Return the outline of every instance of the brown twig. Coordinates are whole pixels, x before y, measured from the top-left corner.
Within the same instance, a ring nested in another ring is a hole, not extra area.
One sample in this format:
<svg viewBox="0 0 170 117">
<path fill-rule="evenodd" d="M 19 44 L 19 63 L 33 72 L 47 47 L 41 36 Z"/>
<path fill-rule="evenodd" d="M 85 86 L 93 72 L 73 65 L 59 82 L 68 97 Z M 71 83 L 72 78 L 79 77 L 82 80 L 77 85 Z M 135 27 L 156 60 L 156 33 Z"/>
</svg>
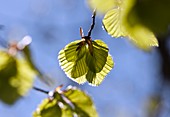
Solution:
<svg viewBox="0 0 170 117">
<path fill-rule="evenodd" d="M 42 89 L 38 88 L 34 86 L 33 85 L 33 89 L 41 92 L 47 94 L 49 94 L 49 91 L 46 91 Z"/>
<path fill-rule="evenodd" d="M 95 23 L 96 10 L 94 10 L 92 17 L 93 20 L 90 28 L 88 32 L 88 37 L 92 36 L 91 35 L 91 33 L 94 27 Z"/>
</svg>

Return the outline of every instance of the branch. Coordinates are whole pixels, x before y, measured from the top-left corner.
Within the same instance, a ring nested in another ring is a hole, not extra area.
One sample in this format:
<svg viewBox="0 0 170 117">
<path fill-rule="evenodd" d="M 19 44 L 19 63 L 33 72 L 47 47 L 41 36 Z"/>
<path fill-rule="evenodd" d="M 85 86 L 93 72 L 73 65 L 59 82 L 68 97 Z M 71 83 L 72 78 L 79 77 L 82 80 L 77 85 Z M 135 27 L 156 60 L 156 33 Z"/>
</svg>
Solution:
<svg viewBox="0 0 170 117">
<path fill-rule="evenodd" d="M 90 28 L 88 32 L 88 37 L 92 36 L 91 35 L 91 33 L 94 27 L 95 23 L 96 10 L 94 10 L 92 17 L 93 20 Z"/>
<path fill-rule="evenodd" d="M 46 91 L 42 89 L 35 87 L 33 87 L 33 89 L 44 93 L 47 94 L 49 94 L 49 91 Z"/>
</svg>

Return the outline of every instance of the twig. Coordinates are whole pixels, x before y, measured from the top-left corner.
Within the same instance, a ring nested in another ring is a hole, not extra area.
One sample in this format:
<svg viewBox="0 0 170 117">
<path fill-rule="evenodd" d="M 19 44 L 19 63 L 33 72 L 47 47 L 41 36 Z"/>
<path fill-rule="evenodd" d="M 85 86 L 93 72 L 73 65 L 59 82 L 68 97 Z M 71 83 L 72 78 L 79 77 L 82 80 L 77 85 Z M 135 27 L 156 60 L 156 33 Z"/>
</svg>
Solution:
<svg viewBox="0 0 170 117">
<path fill-rule="evenodd" d="M 82 39 L 84 36 L 83 30 L 80 26 L 80 35 Z"/>
<path fill-rule="evenodd" d="M 95 23 L 96 10 L 94 10 L 92 17 L 93 20 L 90 28 L 88 32 L 88 37 L 92 36 L 91 35 L 91 33 L 94 27 Z"/>
<path fill-rule="evenodd" d="M 44 93 L 47 94 L 49 94 L 49 91 L 46 91 L 42 89 L 38 88 L 34 86 L 33 85 L 33 89 Z"/>
</svg>

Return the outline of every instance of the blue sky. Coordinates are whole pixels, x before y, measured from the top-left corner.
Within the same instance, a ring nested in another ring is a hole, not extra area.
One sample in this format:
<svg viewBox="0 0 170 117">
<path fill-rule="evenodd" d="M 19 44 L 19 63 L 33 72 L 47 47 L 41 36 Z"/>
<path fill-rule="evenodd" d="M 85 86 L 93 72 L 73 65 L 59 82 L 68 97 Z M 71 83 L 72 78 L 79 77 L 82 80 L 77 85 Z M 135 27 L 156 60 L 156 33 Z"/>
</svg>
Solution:
<svg viewBox="0 0 170 117">
<path fill-rule="evenodd" d="M 147 105 L 150 96 L 154 93 L 159 81 L 159 58 L 156 50 L 154 48 L 149 54 L 138 49 L 127 40 L 123 38 L 119 39 L 115 39 L 109 36 L 102 28 L 102 15 L 97 15 L 96 24 L 92 34 L 92 39 L 102 39 L 109 46 L 110 52 L 114 60 L 115 64 L 114 68 L 105 79 L 103 83 L 98 87 L 93 87 L 86 84 L 82 85 L 78 85 L 66 77 L 66 76 L 58 64 L 57 55 L 60 49 L 70 42 L 75 40 L 80 39 L 79 31 L 79 27 L 82 26 L 86 35 L 91 23 L 91 16 L 92 12 L 89 8 L 85 1 L 75 0 L 23 0 L 0 0 L 0 23 L 6 27 L 1 31 L 2 37 L 8 40 L 20 40 L 26 35 L 30 35 L 33 40 L 31 47 L 34 60 L 37 66 L 45 73 L 50 74 L 54 78 L 55 84 L 50 87 L 45 86 L 38 80 L 36 80 L 34 85 L 49 90 L 61 84 L 68 85 L 75 85 L 86 91 L 91 96 L 95 103 L 97 110 L 99 113 L 100 117 L 147 117 Z M 15 105 L 11 106 L 6 105 L 0 102 L 0 117 L 31 117 L 32 113 L 40 103 L 39 102 L 47 96 L 38 92 L 31 90 L 26 96 L 18 101 Z"/>
</svg>

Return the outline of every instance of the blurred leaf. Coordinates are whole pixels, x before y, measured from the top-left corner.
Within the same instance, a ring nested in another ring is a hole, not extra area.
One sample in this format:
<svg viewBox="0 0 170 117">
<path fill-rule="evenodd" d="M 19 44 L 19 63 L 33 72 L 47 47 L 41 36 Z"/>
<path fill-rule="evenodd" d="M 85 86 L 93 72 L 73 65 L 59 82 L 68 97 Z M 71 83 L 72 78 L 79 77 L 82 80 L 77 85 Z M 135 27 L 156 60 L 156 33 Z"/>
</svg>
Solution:
<svg viewBox="0 0 170 117">
<path fill-rule="evenodd" d="M 121 8 L 117 7 L 118 8 L 115 8 L 107 12 L 104 17 L 103 21 L 103 25 L 105 29 L 108 33 L 109 34 L 113 37 L 118 38 L 116 37 L 126 36 L 123 31 L 124 25 L 122 25 L 122 17 Z"/>
<path fill-rule="evenodd" d="M 48 99 L 44 99 L 37 109 L 33 114 L 33 117 L 61 117 L 62 112 L 58 104 L 58 101 L 55 99 L 51 100 L 47 98 Z"/>
<path fill-rule="evenodd" d="M 167 33 L 170 22 L 170 12 L 169 14 L 170 8 L 170 1 L 168 0 L 139 0 L 141 1 L 135 0 L 129 0 L 130 2 L 132 1 L 134 5 L 133 6 L 130 10 L 128 14 L 129 19 L 128 21 L 130 24 L 133 23 L 133 19 L 131 18 L 135 17 L 146 27 L 152 31 L 156 34 L 158 35 L 163 34 L 163 35 Z"/>
<path fill-rule="evenodd" d="M 117 37 L 126 36 L 138 47 L 144 50 L 150 50 L 151 46 L 158 46 L 158 42 L 156 38 L 152 32 L 146 27 L 141 23 L 139 19 L 137 19 L 137 17 L 129 17 L 129 13 L 134 4 L 135 0 L 126 0 L 119 4 L 113 9 L 107 12 L 103 20 L 103 23 L 106 30 L 110 35 L 117 38 Z M 129 23 L 129 19 L 131 21 L 131 23 Z M 132 18 L 130 19 L 128 18 Z"/>
<path fill-rule="evenodd" d="M 132 42 L 138 47 L 142 49 L 147 51 L 151 49 L 150 47 L 153 46 L 158 46 L 158 42 L 156 38 L 153 33 L 143 26 L 138 24 L 138 25 L 133 26 L 135 27 L 127 27 L 127 29 L 129 33 L 129 37 Z"/>
<path fill-rule="evenodd" d="M 115 37 L 118 37 L 123 35 L 124 37 L 124 33 L 122 33 L 121 26 L 119 25 L 122 21 L 123 20 L 127 20 L 126 24 L 127 23 L 131 26 L 137 24 L 138 24 L 151 32 L 152 32 L 157 35 L 166 35 L 168 31 L 168 27 L 170 23 L 170 13 L 169 15 L 170 7 L 170 1 L 168 0 L 122 0 L 88 0 L 89 6 L 93 8 L 91 9 L 97 9 L 98 12 L 102 13 L 106 13 L 104 20 L 103 20 L 105 27 L 109 34 Z M 122 20 L 119 20 L 115 17 L 117 17 Z M 111 14 L 115 14 L 111 16 L 110 17 Z M 115 12 L 118 11 L 119 11 L 119 13 Z M 120 13 L 120 11 L 122 12 L 124 13 Z M 114 29 L 111 31 L 109 30 Z M 153 45 L 155 44 L 150 44 Z M 123 14 L 123 18 L 122 16 Z"/>
<path fill-rule="evenodd" d="M 116 7 L 118 3 L 119 4 L 123 1 L 121 0 L 88 0 L 88 3 L 92 9 L 96 9 L 96 10 L 100 12 L 98 13 L 105 13 L 109 10 L 110 10 L 115 7 Z"/>
<path fill-rule="evenodd" d="M 72 87 L 68 89 L 61 93 L 55 92 L 54 93 L 53 97 L 45 99 L 42 102 L 33 114 L 34 117 L 75 117 L 73 116 L 77 115 L 77 117 L 96 117 L 98 116 L 92 101 L 89 96 L 82 91 L 74 87 Z"/>
<path fill-rule="evenodd" d="M 1 51 L 0 54 L 0 92 L 1 92 L 0 96 L 0 100 L 1 100 L 6 103 L 9 104 L 13 104 L 20 96 L 17 92 L 17 89 L 12 87 L 10 83 L 9 82 L 11 78 L 12 77 L 16 75 L 17 73 L 17 64 L 15 59 L 11 56 L 10 56 L 6 53 Z M 17 93 L 14 93 L 12 92 L 16 92 Z"/>
<path fill-rule="evenodd" d="M 31 70 L 28 64 L 25 60 L 21 59 L 19 59 L 19 60 L 14 57 L 10 55 L 5 52 L 1 51 L 0 54 L 0 90 L 1 94 L 0 95 L 0 100 L 7 104 L 12 104 L 27 93 L 30 88 L 32 88 L 33 80 L 34 80 L 33 77 L 35 76 L 35 72 Z"/>
<path fill-rule="evenodd" d="M 25 57 L 27 60 L 31 68 L 32 66 L 32 69 L 36 69 L 31 57 L 31 54 L 29 45 L 27 46 L 25 46 L 25 48 L 23 50 Z"/>
<path fill-rule="evenodd" d="M 74 113 L 71 108 L 68 104 L 64 104 L 66 105 L 63 105 L 61 109 L 62 111 L 62 116 L 60 117 L 74 117 Z"/>
<path fill-rule="evenodd" d="M 153 33 L 153 32 L 150 31 L 146 26 L 142 24 L 138 18 L 134 16 L 135 17 L 129 17 L 129 15 L 128 15 L 135 2 L 135 0 L 126 0 L 122 6 L 125 10 L 123 10 L 124 14 L 122 20 L 122 26 L 123 24 L 125 28 L 124 31 L 125 33 L 134 44 L 138 47 L 144 50 L 148 50 L 147 51 L 151 49 L 151 46 L 158 46 L 158 42 L 156 38 Z M 131 23 L 128 21 L 133 20 Z"/>
<path fill-rule="evenodd" d="M 91 100 L 89 96 L 82 91 L 74 87 L 75 88 L 68 89 L 65 93 L 64 91 L 64 96 L 67 96 L 65 97 L 69 99 L 67 100 L 70 100 L 74 107 L 74 109 L 76 113 L 78 116 L 79 117 L 97 117 L 98 115 L 95 109 L 95 106 L 93 105 L 93 101 Z"/>
<path fill-rule="evenodd" d="M 80 40 L 72 42 L 70 44 L 66 45 L 66 47 L 59 52 L 59 57 L 58 55 L 59 63 L 61 67 L 69 78 L 78 83 L 81 84 L 87 81 L 91 81 L 88 83 L 90 83 L 94 86 L 96 86 L 100 84 L 108 73 L 108 71 L 101 75 L 101 74 L 96 76 L 97 73 L 98 75 L 101 71 L 103 73 L 102 69 L 104 69 L 105 64 L 106 66 L 106 61 L 111 67 L 110 66 L 109 71 L 112 69 L 113 65 L 112 65 L 113 61 L 112 59 L 108 59 L 112 62 L 107 62 L 108 52 L 109 50 L 107 46 L 103 41 L 99 40 L 89 41 L 88 44 L 83 40 Z M 92 73 L 92 75 L 90 74 L 89 76 L 89 73 Z"/>
<path fill-rule="evenodd" d="M 160 106 L 162 105 L 161 98 L 159 95 L 154 95 L 149 98 L 149 102 L 148 102 L 146 107 L 148 112 L 148 117 L 154 117 L 158 114 L 160 110 Z"/>
<path fill-rule="evenodd" d="M 52 82 L 50 78 L 46 75 L 45 75 L 38 69 L 33 61 L 30 49 L 30 48 L 29 44 L 28 46 L 25 46 L 23 50 L 23 51 L 25 58 L 27 61 L 29 65 L 34 71 L 35 73 L 36 71 L 36 73 L 42 81 L 46 83 L 48 85 L 52 84 Z"/>
</svg>

